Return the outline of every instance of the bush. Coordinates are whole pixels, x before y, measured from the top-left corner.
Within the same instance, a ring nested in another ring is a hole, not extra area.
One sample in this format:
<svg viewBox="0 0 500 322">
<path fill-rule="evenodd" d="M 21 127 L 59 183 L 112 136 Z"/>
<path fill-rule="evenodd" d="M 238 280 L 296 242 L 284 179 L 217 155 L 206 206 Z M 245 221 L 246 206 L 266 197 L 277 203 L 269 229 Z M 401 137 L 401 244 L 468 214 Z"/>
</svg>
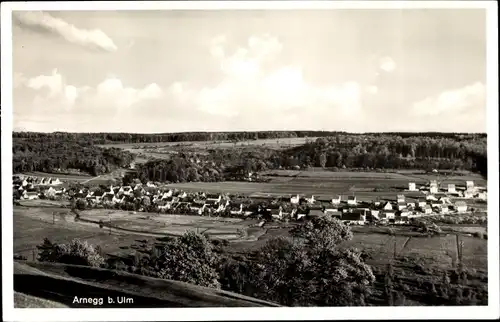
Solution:
<svg viewBox="0 0 500 322">
<path fill-rule="evenodd" d="M 49 239 L 45 238 L 44 243 L 36 247 L 41 251 L 38 256 L 38 261 L 55 262 L 96 267 L 101 267 L 105 264 L 105 260 L 100 253 L 100 249 L 89 244 L 85 241 L 83 242 L 77 239 L 73 239 L 69 244 L 58 244 L 52 243 Z"/>
</svg>

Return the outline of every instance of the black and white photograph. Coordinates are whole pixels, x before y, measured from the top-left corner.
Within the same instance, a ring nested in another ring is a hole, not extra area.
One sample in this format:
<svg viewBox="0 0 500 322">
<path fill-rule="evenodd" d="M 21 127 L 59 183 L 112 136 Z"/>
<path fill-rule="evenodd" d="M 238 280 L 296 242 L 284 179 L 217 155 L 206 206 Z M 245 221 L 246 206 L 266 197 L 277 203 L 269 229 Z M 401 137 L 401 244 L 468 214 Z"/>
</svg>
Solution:
<svg viewBox="0 0 500 322">
<path fill-rule="evenodd" d="M 489 1 L 241 1 L 75 2 L 2 2 L 2 274 L 4 319 L 10 321 L 281 320 L 296 319 L 499 318 L 498 95 L 498 33 L 497 2 Z"/>
</svg>

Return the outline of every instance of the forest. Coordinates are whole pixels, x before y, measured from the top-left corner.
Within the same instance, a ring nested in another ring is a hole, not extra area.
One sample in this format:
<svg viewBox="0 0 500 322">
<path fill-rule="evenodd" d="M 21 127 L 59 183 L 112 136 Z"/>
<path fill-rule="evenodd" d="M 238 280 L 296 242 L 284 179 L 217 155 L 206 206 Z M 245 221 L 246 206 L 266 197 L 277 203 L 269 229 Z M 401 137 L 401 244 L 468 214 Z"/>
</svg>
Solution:
<svg viewBox="0 0 500 322">
<path fill-rule="evenodd" d="M 289 131 L 287 132 L 240 132 L 148 134 L 96 133 L 46 133 L 14 132 L 13 137 L 13 160 L 14 172 L 32 171 L 57 172 L 65 170 L 74 170 L 96 175 L 109 172 L 118 167 L 127 167 L 133 159 L 135 155 L 117 148 L 103 148 L 96 145 L 105 142 L 148 142 L 153 139 L 157 142 L 183 140 L 243 140 L 281 137 L 318 136 L 317 140 L 284 150 L 280 150 L 258 145 L 232 148 L 233 149 L 214 148 L 204 151 L 194 152 L 182 151 L 170 160 L 153 159 L 143 164 L 137 166 L 137 177 L 143 180 L 178 182 L 195 181 L 220 181 L 252 171 L 284 168 L 288 169 L 314 167 L 349 169 L 379 170 L 388 169 L 436 169 L 469 170 L 487 176 L 487 139 L 485 134 L 435 133 L 379 133 L 351 134 L 339 132 Z"/>
<path fill-rule="evenodd" d="M 335 131 L 264 131 L 248 132 L 242 131 L 240 132 L 192 132 L 170 133 L 141 134 L 137 133 L 80 133 L 58 132 L 49 133 L 29 132 L 13 132 L 13 139 L 25 139 L 40 138 L 60 140 L 81 141 L 96 144 L 127 143 L 147 143 L 170 142 L 199 141 L 241 141 L 263 139 L 290 138 L 319 137 L 333 137 L 338 135 L 361 136 L 365 135 L 376 136 L 397 136 L 405 138 L 412 137 L 447 138 L 455 139 L 486 138 L 486 134 L 452 133 L 427 132 L 421 133 L 378 133 L 350 134 L 345 132 Z"/>
<path fill-rule="evenodd" d="M 13 172 L 18 173 L 36 171 L 51 173 L 76 173 L 98 175 L 109 172 L 119 167 L 126 167 L 133 161 L 134 157 L 131 153 L 117 148 L 101 148 L 85 141 L 80 141 L 67 139 L 63 140 L 56 137 L 46 137 L 42 136 L 23 139 L 13 139 Z"/>
</svg>

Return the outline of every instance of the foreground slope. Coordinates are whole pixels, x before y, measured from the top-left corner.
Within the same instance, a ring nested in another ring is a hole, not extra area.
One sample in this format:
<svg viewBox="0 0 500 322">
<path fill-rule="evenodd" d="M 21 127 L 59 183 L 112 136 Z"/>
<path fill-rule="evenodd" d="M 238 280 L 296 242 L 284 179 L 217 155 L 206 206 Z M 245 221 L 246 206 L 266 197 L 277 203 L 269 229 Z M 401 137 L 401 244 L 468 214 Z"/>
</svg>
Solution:
<svg viewBox="0 0 500 322">
<path fill-rule="evenodd" d="M 24 298 L 38 298 L 29 302 L 30 307 L 50 307 L 50 302 L 56 302 L 60 305 L 71 307 L 90 307 L 125 308 L 129 307 L 140 308 L 169 307 L 244 307 L 279 306 L 275 304 L 229 292 L 194 285 L 177 281 L 157 279 L 118 271 L 80 266 L 49 263 L 43 263 L 16 261 L 14 265 L 14 292 L 23 294 L 17 296 L 16 307 L 26 307 L 26 301 L 23 302 Z M 74 303 L 75 295 L 78 299 L 87 298 L 103 298 L 103 304 L 96 304 Z M 117 299 L 128 299 L 122 304 L 117 304 Z M 115 300 L 113 304 L 108 304 L 108 297 Z M 44 300 L 44 304 L 37 304 Z M 51 307 L 59 307 L 55 305 Z"/>
</svg>

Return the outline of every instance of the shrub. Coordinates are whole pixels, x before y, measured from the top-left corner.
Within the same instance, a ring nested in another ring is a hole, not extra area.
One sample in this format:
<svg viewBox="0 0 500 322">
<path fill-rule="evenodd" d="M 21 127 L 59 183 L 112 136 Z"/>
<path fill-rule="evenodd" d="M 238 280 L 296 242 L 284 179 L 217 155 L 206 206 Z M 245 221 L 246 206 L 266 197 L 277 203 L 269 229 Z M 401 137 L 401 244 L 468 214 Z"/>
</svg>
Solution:
<svg viewBox="0 0 500 322">
<path fill-rule="evenodd" d="M 100 249 L 89 244 L 85 241 L 83 242 L 77 239 L 73 239 L 69 244 L 58 244 L 52 243 L 49 239 L 45 238 L 43 244 L 36 247 L 41 251 L 38 256 L 38 261 L 55 262 L 96 267 L 100 267 L 105 264 L 105 260 L 100 253 Z"/>
</svg>

